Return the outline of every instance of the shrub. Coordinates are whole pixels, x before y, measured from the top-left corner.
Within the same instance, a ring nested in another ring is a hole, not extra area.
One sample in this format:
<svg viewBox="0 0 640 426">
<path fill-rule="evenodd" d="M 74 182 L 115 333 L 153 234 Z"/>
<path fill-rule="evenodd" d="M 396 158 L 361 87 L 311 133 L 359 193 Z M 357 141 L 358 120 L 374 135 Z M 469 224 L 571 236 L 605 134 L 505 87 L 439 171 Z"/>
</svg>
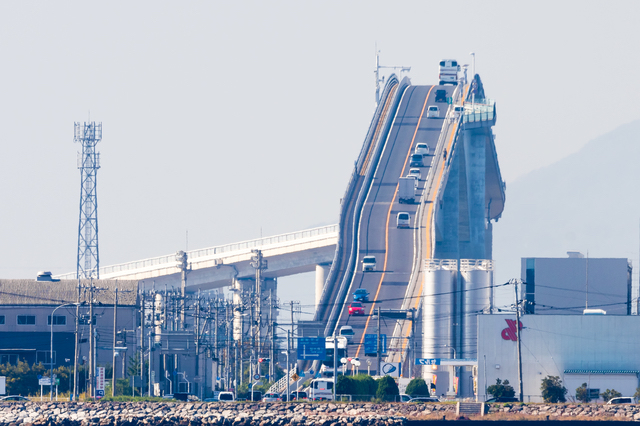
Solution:
<svg viewBox="0 0 640 426">
<path fill-rule="evenodd" d="M 426 383 L 423 378 L 413 378 L 407 386 L 406 391 L 407 394 L 413 397 L 418 396 L 429 396 L 430 394 L 429 387 Z"/>
<path fill-rule="evenodd" d="M 399 395 L 399 390 L 397 385 L 395 381 L 391 376 L 385 376 L 377 380 L 378 384 L 376 395 L 377 398 L 383 401 L 395 401 L 397 396 Z"/>
<path fill-rule="evenodd" d="M 568 390 L 563 386 L 559 376 L 548 376 L 543 379 L 542 378 L 541 389 L 544 402 L 551 403 L 566 402 L 565 396 Z"/>
<path fill-rule="evenodd" d="M 515 392 L 514 388 L 510 385 L 508 380 L 501 381 L 498 377 L 496 380 L 496 384 L 491 386 L 487 387 L 487 393 L 491 394 L 494 398 L 505 397 L 515 397 Z"/>
<path fill-rule="evenodd" d="M 576 389 L 576 399 L 582 402 L 586 403 L 590 402 L 591 398 L 590 399 L 588 390 L 587 386 L 587 383 L 583 383 L 581 386 Z"/>
<path fill-rule="evenodd" d="M 620 397 L 623 395 L 619 392 L 613 389 L 607 389 L 602 393 L 600 394 L 604 401 L 608 401 L 613 398 Z"/>
</svg>

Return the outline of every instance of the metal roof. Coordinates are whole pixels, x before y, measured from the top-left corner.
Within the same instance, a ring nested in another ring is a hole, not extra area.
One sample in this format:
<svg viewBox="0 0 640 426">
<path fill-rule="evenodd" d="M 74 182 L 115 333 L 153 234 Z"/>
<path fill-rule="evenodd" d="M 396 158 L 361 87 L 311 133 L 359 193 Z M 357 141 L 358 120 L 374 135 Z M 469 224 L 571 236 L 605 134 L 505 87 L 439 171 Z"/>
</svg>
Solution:
<svg viewBox="0 0 640 426">
<path fill-rule="evenodd" d="M 55 306 L 65 303 L 75 303 L 78 298 L 78 280 L 42 281 L 38 281 L 31 279 L 5 279 L 0 281 L 0 305 L 38 306 L 43 305 Z M 127 306 L 136 306 L 138 291 L 138 280 L 80 280 L 80 302 L 88 302 L 90 295 L 89 287 L 92 281 L 94 288 L 94 301 L 103 305 L 113 305 L 116 285 L 118 289 L 118 305 Z"/>
</svg>

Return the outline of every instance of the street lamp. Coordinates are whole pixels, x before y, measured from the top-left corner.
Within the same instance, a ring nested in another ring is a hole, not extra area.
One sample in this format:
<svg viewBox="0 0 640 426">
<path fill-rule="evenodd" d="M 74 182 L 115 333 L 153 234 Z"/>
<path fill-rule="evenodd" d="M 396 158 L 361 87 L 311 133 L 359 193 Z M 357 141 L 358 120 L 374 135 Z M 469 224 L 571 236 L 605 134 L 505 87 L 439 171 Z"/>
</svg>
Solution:
<svg viewBox="0 0 640 426">
<path fill-rule="evenodd" d="M 476 78 L 475 77 L 475 54 L 474 52 L 470 52 L 470 54 L 472 57 L 472 79 Z"/>
<path fill-rule="evenodd" d="M 53 391 L 53 333 L 54 315 L 56 311 L 60 308 L 67 306 L 77 306 L 81 303 L 73 302 L 75 303 L 66 303 L 59 306 L 55 308 L 52 312 L 50 320 L 50 401 L 52 401 Z"/>
<path fill-rule="evenodd" d="M 287 350 L 280 353 L 286 354 L 286 374 L 287 380 L 286 379 L 287 386 L 286 390 L 287 400 L 288 403 L 290 399 L 290 362 L 289 358 L 290 348 L 290 330 L 286 330 L 283 328 L 278 326 L 277 323 L 274 323 L 274 329 L 273 331 L 275 335 L 275 328 L 279 328 L 283 331 L 287 331 Z M 272 362 L 276 362 L 273 359 Z"/>
<path fill-rule="evenodd" d="M 448 348 L 452 349 L 453 353 L 453 359 L 456 359 L 457 358 L 456 353 L 456 351 L 454 347 L 453 346 L 445 345 L 444 346 L 444 347 L 448 347 Z"/>
</svg>

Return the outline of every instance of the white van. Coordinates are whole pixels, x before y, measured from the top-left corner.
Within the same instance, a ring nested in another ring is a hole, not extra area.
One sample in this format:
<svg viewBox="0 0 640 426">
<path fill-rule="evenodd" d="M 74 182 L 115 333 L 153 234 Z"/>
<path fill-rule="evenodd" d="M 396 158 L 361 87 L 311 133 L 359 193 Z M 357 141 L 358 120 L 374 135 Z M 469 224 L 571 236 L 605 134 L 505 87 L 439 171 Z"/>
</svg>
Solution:
<svg viewBox="0 0 640 426">
<path fill-rule="evenodd" d="M 375 256 L 364 256 L 363 260 L 362 261 L 363 266 L 362 267 L 363 272 L 374 271 L 376 270 L 376 260 Z"/>
<path fill-rule="evenodd" d="M 407 212 L 399 212 L 397 215 L 397 228 L 409 228 L 410 226 L 410 214 Z"/>
<path fill-rule="evenodd" d="M 440 116 L 440 111 L 438 106 L 434 105 L 430 106 L 429 106 L 427 110 L 427 118 L 439 118 Z"/>
<path fill-rule="evenodd" d="M 460 72 L 460 66 L 456 60 L 450 59 L 445 59 L 439 62 L 439 85 L 450 84 L 457 85 L 458 75 L 459 70 Z"/>
<path fill-rule="evenodd" d="M 453 121 L 457 121 L 464 112 L 464 107 L 462 106 L 454 106 L 453 109 L 452 117 Z"/>
</svg>

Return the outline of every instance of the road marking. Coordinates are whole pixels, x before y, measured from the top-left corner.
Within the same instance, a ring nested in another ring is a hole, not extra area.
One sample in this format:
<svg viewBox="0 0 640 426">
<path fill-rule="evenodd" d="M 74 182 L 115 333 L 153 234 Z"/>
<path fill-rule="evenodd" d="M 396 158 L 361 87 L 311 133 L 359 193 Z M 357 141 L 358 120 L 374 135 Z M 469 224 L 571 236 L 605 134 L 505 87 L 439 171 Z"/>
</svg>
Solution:
<svg viewBox="0 0 640 426">
<path fill-rule="evenodd" d="M 364 338 L 373 312 L 375 308 L 376 301 L 378 298 L 385 275 L 388 260 L 389 226 L 391 211 L 395 202 L 399 186 L 399 182 L 396 186 L 392 200 L 389 206 L 385 228 L 385 253 L 383 269 L 374 300 L 371 306 L 370 312 L 367 318 L 363 332 L 361 336 L 361 340 L 355 355 L 357 358 L 361 348 L 364 344 Z M 419 119 L 411 141 L 407 156 L 406 156 L 402 171 L 401 173 L 404 173 L 414 142 L 430 96 L 431 92 L 435 86 L 431 86 L 425 99 Z"/>
</svg>

